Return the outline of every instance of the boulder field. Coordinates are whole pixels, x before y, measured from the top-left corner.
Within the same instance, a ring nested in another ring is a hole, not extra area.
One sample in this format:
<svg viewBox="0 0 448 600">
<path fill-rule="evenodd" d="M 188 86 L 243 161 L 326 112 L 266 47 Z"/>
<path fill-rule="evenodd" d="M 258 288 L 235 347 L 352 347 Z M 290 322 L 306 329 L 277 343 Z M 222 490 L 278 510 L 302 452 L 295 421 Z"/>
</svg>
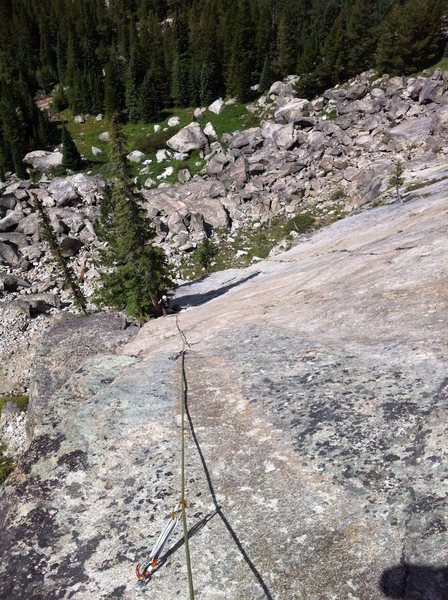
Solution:
<svg viewBox="0 0 448 600">
<path fill-rule="evenodd" d="M 448 597 L 446 550 L 446 485 L 447 317 L 448 198 L 439 179 L 423 188 L 420 198 L 376 208 L 329 225 L 285 253 L 243 270 L 225 271 L 180 288 L 175 301 L 181 312 L 147 323 L 136 335 L 115 324 L 115 334 L 106 333 L 97 316 L 76 320 L 76 341 L 97 337 L 96 348 L 70 360 L 70 345 L 52 343 L 63 331 L 49 329 L 45 360 L 38 361 L 33 378 L 47 393 L 42 403 L 32 396 L 33 439 L 27 452 L 3 487 L 0 498 L 0 599 L 9 600 L 184 598 L 188 596 L 184 550 L 179 527 L 168 545 L 162 566 L 142 591 L 135 588 L 134 564 L 145 559 L 179 497 L 179 412 L 181 340 L 175 318 L 190 344 L 187 351 L 188 408 L 195 434 L 187 437 L 187 488 L 190 547 L 196 596 L 199 600 L 378 600 L 388 598 L 442 600 Z"/>
</svg>

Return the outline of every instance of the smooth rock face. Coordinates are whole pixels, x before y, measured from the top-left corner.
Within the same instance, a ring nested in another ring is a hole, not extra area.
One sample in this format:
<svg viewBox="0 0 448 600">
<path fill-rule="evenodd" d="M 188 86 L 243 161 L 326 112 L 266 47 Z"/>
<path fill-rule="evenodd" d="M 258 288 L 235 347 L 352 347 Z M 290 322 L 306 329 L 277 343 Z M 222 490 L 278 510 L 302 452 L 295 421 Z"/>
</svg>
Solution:
<svg viewBox="0 0 448 600">
<path fill-rule="evenodd" d="M 441 182 L 430 185 L 430 197 L 382 207 L 342 220 L 300 242 L 293 250 L 244 270 L 224 271 L 179 289 L 175 302 L 183 308 L 178 323 L 191 345 L 186 355 L 189 412 L 203 460 L 191 436 L 187 436 L 187 489 L 191 555 L 197 597 L 209 600 L 284 599 L 445 600 L 448 593 L 446 558 L 446 490 L 443 482 L 446 453 L 447 352 L 446 279 L 448 202 Z M 69 332 L 48 339 L 49 362 L 38 377 L 48 385 L 36 398 L 45 397 L 31 446 L 1 493 L 0 598 L 7 600 L 141 598 L 133 576 L 134 563 L 145 559 L 179 496 L 178 414 L 181 340 L 174 315 L 147 323 L 118 356 L 103 355 L 66 365 L 74 346 L 58 344 Z M 166 600 L 188 595 L 180 527 L 170 541 L 165 563 L 145 589 L 144 595 Z"/>
<path fill-rule="evenodd" d="M 103 352 L 112 352 L 136 332 L 134 327 L 126 328 L 126 322 L 123 317 L 112 313 L 105 313 L 92 316 L 86 319 L 64 320 L 44 334 L 38 350 L 34 367 L 34 377 L 31 385 L 27 423 L 28 434 L 32 435 L 34 430 L 46 408 L 48 400 L 57 389 L 61 387 L 68 377 L 79 368 L 87 357 Z"/>
</svg>

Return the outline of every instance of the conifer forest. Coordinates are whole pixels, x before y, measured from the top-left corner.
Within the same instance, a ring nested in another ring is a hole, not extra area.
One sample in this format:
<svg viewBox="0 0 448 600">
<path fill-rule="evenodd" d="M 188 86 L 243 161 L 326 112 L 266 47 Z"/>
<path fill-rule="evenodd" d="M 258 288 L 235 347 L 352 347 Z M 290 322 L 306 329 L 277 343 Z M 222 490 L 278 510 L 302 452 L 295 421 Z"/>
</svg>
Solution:
<svg viewBox="0 0 448 600">
<path fill-rule="evenodd" d="M 250 100 L 254 85 L 262 92 L 275 80 L 293 72 L 300 75 L 300 93 L 309 98 L 326 88 L 374 66 L 381 73 L 398 74 L 414 73 L 444 56 L 446 41 L 446 5 L 444 0 L 409 0 L 402 2 L 385 0 L 166 0 L 1 0 L 0 12 L 3 33 L 0 43 L 0 173 L 10 169 L 25 177 L 22 156 L 30 149 L 48 147 L 61 137 L 50 125 L 47 114 L 37 108 L 35 98 L 53 92 L 53 109 L 69 107 L 76 113 L 104 112 L 108 117 L 121 110 L 130 121 L 155 121 L 164 107 L 205 105 L 221 95 L 235 96 L 244 101 Z"/>
</svg>

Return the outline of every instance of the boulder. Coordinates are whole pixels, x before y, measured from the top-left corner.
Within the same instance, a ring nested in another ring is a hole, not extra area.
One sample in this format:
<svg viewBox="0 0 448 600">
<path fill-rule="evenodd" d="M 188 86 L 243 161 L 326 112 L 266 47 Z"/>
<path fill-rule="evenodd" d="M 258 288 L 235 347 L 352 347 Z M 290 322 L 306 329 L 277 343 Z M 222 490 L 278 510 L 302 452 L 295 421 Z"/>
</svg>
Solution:
<svg viewBox="0 0 448 600">
<path fill-rule="evenodd" d="M 423 78 L 418 78 L 408 83 L 406 90 L 406 95 L 410 97 L 413 100 L 418 100 L 422 89 L 427 80 Z"/>
<path fill-rule="evenodd" d="M 209 105 L 208 110 L 218 115 L 220 114 L 225 106 L 225 104 L 221 98 L 216 99 L 213 103 Z"/>
<path fill-rule="evenodd" d="M 353 84 L 348 88 L 346 95 L 347 100 L 359 100 L 365 96 L 368 90 L 368 85 L 365 81 L 361 83 Z"/>
<path fill-rule="evenodd" d="M 138 150 L 133 151 L 127 155 L 127 159 L 131 162 L 136 163 L 140 163 L 144 160 L 145 156 L 146 155 L 142 152 Z"/>
<path fill-rule="evenodd" d="M 16 231 L 24 234 L 28 236 L 33 236 L 35 235 L 39 237 L 40 228 L 39 221 L 38 217 L 36 213 L 32 213 L 21 220 L 18 226 Z"/>
<path fill-rule="evenodd" d="M 183 128 L 174 136 L 167 141 L 167 146 L 172 149 L 178 152 L 188 152 L 206 147 L 208 144 L 207 138 L 199 124 L 194 121 L 187 126 Z"/>
<path fill-rule="evenodd" d="M 305 112 L 309 110 L 310 104 L 308 100 L 304 99 L 290 99 L 283 105 L 275 111 L 274 116 L 276 122 L 281 124 L 292 123 L 296 123 L 300 122 L 303 118 L 308 116 L 303 114 L 305 110 Z"/>
<path fill-rule="evenodd" d="M 210 142 L 213 142 L 218 140 L 218 136 L 215 129 L 212 124 L 211 122 L 207 122 L 206 126 L 204 128 L 204 132 Z"/>
<path fill-rule="evenodd" d="M 27 153 L 23 159 L 23 162 L 31 167 L 31 168 L 41 172 L 47 172 L 54 168 L 62 165 L 63 160 L 63 156 L 61 152 L 57 151 L 52 152 L 40 150 L 38 150 Z"/>
<path fill-rule="evenodd" d="M 247 163 L 244 157 L 240 155 L 240 157 L 228 166 L 224 171 L 220 178 L 227 188 L 231 188 L 232 186 L 236 186 L 236 188 L 241 188 L 248 181 Z"/>
<path fill-rule="evenodd" d="M 426 104 L 430 103 L 435 102 L 443 95 L 447 88 L 446 82 L 442 80 L 438 80 L 428 79 L 424 83 L 419 95 L 419 104 Z"/>
<path fill-rule="evenodd" d="M 230 149 L 235 149 L 243 148 L 247 146 L 251 148 L 256 148 L 262 144 L 263 140 L 260 127 L 255 127 L 239 132 L 235 133 L 232 137 L 229 145 Z"/>
<path fill-rule="evenodd" d="M 55 199 L 57 206 L 72 206 L 77 204 L 80 200 L 89 205 L 96 204 L 102 196 L 105 188 L 105 182 L 100 176 L 94 175 L 89 175 L 82 173 L 78 173 L 67 177 L 58 177 L 53 179 L 48 186 L 48 193 Z"/>
<path fill-rule="evenodd" d="M 61 240 L 60 244 L 60 248 L 62 256 L 66 257 L 70 257 L 75 256 L 84 245 L 80 239 L 67 236 Z"/>
<path fill-rule="evenodd" d="M 230 161 L 224 154 L 218 154 L 208 162 L 206 166 L 206 171 L 207 175 L 212 176 L 216 176 L 221 174 L 223 170 L 225 165 Z"/>
<path fill-rule="evenodd" d="M 270 87 L 267 96 L 291 96 L 294 92 L 293 85 L 292 87 L 291 83 L 286 83 L 282 81 L 276 81 Z"/>
<path fill-rule="evenodd" d="M 205 113 L 206 109 L 202 107 L 197 107 L 199 108 L 195 108 L 194 113 L 194 118 L 197 119 L 197 120 L 201 118 L 204 113 Z"/>
<path fill-rule="evenodd" d="M 183 184 L 190 180 L 191 180 L 192 177 L 190 172 L 188 168 L 183 168 L 185 169 L 180 169 L 178 173 L 178 181 Z"/>
<path fill-rule="evenodd" d="M 15 210 L 9 212 L 6 216 L 0 219 L 0 232 L 8 231 L 15 229 L 18 224 L 24 218 L 24 214 L 21 211 Z"/>
<path fill-rule="evenodd" d="M 0 264 L 4 264 L 13 267 L 17 267 L 22 259 L 21 255 L 15 245 L 11 245 L 0 241 Z"/>
<path fill-rule="evenodd" d="M 308 146 L 312 152 L 322 150 L 325 146 L 327 139 L 323 133 L 319 131 L 311 131 L 308 136 Z"/>
<path fill-rule="evenodd" d="M 297 143 L 297 132 L 294 127 L 294 123 L 290 123 L 285 125 L 281 125 L 277 130 L 273 131 L 272 138 L 274 142 L 279 149 L 286 150 L 290 150 L 294 148 Z"/>
<path fill-rule="evenodd" d="M 100 141 L 105 142 L 109 142 L 110 140 L 110 132 L 106 131 L 104 132 L 103 132 L 98 136 Z"/>
<path fill-rule="evenodd" d="M 159 124 L 154 124 L 153 128 L 154 132 L 155 133 L 159 132 L 161 129 L 161 125 Z"/>
<path fill-rule="evenodd" d="M 170 236 L 174 236 L 180 233 L 187 233 L 188 231 L 184 221 L 181 215 L 177 212 L 170 214 L 168 219 L 167 224 Z"/>
<path fill-rule="evenodd" d="M 100 113 L 96 115 L 95 120 L 97 122 L 102 121 L 104 119 L 104 115 Z"/>
<path fill-rule="evenodd" d="M 167 167 L 166 167 L 163 172 L 156 177 L 158 179 L 156 180 L 161 180 L 165 179 L 173 174 L 174 170 L 175 169 L 171 166 Z"/>
<path fill-rule="evenodd" d="M 21 249 L 28 246 L 28 242 L 27 237 L 23 233 L 19 233 L 16 231 L 12 232 L 0 232 L 0 241 L 3 242 L 13 244 Z"/>
<path fill-rule="evenodd" d="M 98 156 L 102 154 L 103 152 L 100 148 L 93 146 L 91 147 L 91 151 L 94 156 Z"/>
<path fill-rule="evenodd" d="M 204 219 L 202 214 L 193 212 L 186 215 L 184 219 L 188 224 L 188 229 L 193 232 L 205 232 L 205 226 Z"/>
<path fill-rule="evenodd" d="M 435 117 L 431 120 L 430 125 L 430 134 L 438 138 L 448 140 L 448 106 L 445 105 L 439 109 Z"/>
<path fill-rule="evenodd" d="M 180 124 L 180 118 L 177 116 L 172 116 L 174 117 L 170 117 L 167 122 L 168 127 L 174 127 Z"/>
<path fill-rule="evenodd" d="M 17 199 L 15 195 L 12 193 L 10 194 L 3 194 L 0 198 L 0 215 L 5 216 L 8 211 L 12 210 L 16 207 L 17 203 Z"/>
<path fill-rule="evenodd" d="M 158 149 L 156 153 L 156 161 L 159 163 L 169 159 L 170 157 L 171 156 L 169 151 L 165 149 Z"/>
<path fill-rule="evenodd" d="M 267 120 L 262 123 L 261 130 L 261 134 L 264 139 L 269 140 L 273 138 L 273 133 L 276 131 L 280 130 L 283 126 L 280 124 L 273 121 Z"/>
<path fill-rule="evenodd" d="M 85 118 L 81 115 L 76 115 L 74 118 L 74 122 L 77 124 L 84 124 L 85 122 Z"/>
</svg>

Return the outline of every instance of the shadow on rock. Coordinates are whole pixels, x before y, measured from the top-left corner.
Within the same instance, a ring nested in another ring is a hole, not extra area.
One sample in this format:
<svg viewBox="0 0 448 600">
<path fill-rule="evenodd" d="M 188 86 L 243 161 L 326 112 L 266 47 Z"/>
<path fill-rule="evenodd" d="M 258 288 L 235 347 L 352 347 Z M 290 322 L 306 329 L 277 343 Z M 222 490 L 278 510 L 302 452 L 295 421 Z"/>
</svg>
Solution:
<svg viewBox="0 0 448 600">
<path fill-rule="evenodd" d="M 263 577 L 249 556 L 238 536 L 222 509 L 218 502 L 214 486 L 205 456 L 196 433 L 192 417 L 189 409 L 188 398 L 188 383 L 184 370 L 183 377 L 185 388 L 185 410 L 190 427 L 191 432 L 204 472 L 211 497 L 216 511 L 210 515 L 210 518 L 217 514 L 226 528 L 235 545 L 240 553 L 247 566 L 259 584 L 264 596 L 268 600 L 273 600 L 272 595 Z M 258 272 L 243 280 L 239 281 L 238 284 L 259 274 Z"/>
<path fill-rule="evenodd" d="M 176 297 L 173 302 L 173 310 L 177 309 L 177 310 L 189 307 L 198 306 L 203 304 L 226 293 L 231 289 L 238 286 L 259 275 L 259 270 L 241 279 L 233 278 L 227 282 L 228 284 L 213 290 L 202 293 L 183 295 Z M 191 286 L 191 283 L 186 285 Z"/>
<path fill-rule="evenodd" d="M 447 600 L 448 596 L 448 567 L 440 567 L 438 568 L 424 565 L 402 564 L 388 569 L 383 572 L 380 582 L 380 588 L 386 597 L 407 600 Z"/>
</svg>

